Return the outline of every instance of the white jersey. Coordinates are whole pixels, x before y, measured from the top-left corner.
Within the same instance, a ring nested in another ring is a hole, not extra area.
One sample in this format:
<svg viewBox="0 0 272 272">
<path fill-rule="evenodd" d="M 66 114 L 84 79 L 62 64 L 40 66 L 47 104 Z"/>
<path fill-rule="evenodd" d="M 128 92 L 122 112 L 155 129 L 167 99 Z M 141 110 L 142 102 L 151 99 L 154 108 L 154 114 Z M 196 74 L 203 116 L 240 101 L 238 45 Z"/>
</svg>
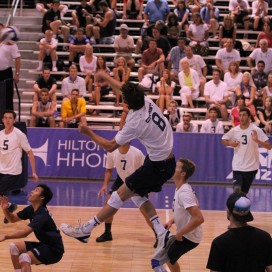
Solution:
<svg viewBox="0 0 272 272">
<path fill-rule="evenodd" d="M 1 43 L 3 44 L 0 44 L 0 60 L 1 58 L 0 67 L 0 71 L 6 70 L 7 69 L 13 66 L 13 60 L 20 57 L 21 55 L 18 48 L 17 44 L 9 45 L 5 44 Z"/>
<path fill-rule="evenodd" d="M 232 164 L 232 169 L 236 171 L 253 171 L 259 169 L 259 154 L 258 145 L 254 140 L 253 142 L 251 134 L 254 129 L 257 133 L 258 137 L 260 141 L 264 142 L 268 140 L 267 135 L 258 127 L 251 123 L 247 129 L 240 129 L 240 125 L 233 128 L 222 137 L 222 140 L 235 140 L 240 142 L 239 146 L 234 149 L 234 154 Z"/>
<path fill-rule="evenodd" d="M 131 146 L 126 154 L 121 154 L 119 150 L 117 149 L 110 153 L 109 151 L 107 154 L 106 169 L 111 169 L 116 168 L 116 170 L 118 174 L 123 181 L 125 181 L 126 177 L 130 176 L 133 173 L 140 167 L 143 165 L 145 157 L 141 151 L 135 147 Z"/>
<path fill-rule="evenodd" d="M 5 130 L 1 130 L 0 133 L 0 173 L 3 174 L 18 175 L 22 173 L 22 165 L 21 161 L 22 155 L 22 150 L 26 151 L 27 152 L 31 150 L 31 148 L 28 141 L 26 136 L 23 132 L 18 129 L 14 127 L 12 132 L 8 134 L 5 134 Z"/>
<path fill-rule="evenodd" d="M 200 130 L 200 133 L 219 133 L 223 134 L 224 132 L 223 123 L 217 119 L 215 120 L 217 121 L 213 122 L 209 119 L 208 119 L 203 122 L 203 123 Z"/>
<path fill-rule="evenodd" d="M 199 204 L 196 196 L 192 189 L 192 188 L 189 184 L 185 183 L 178 189 L 175 192 L 173 204 L 174 218 L 174 220 L 176 227 L 177 232 L 182 229 L 183 229 L 186 224 L 190 221 L 191 217 L 190 213 L 187 210 L 188 208 L 196 206 L 199 206 Z M 203 227 L 199 226 L 193 230 L 192 231 L 185 234 L 183 236 L 189 240 L 195 243 L 200 243 L 201 240 L 203 235 L 202 228 Z"/>
<path fill-rule="evenodd" d="M 169 122 L 162 113 L 156 104 L 149 98 L 145 96 L 145 105 L 140 109 L 135 111 L 131 110 L 129 112 L 126 119 L 126 122 L 122 130 L 118 132 L 115 138 L 116 141 L 120 146 L 125 144 L 136 138 L 144 145 L 146 149 L 151 161 L 159 161 L 167 159 L 171 152 L 173 147 L 173 134 L 172 129 Z"/>
</svg>

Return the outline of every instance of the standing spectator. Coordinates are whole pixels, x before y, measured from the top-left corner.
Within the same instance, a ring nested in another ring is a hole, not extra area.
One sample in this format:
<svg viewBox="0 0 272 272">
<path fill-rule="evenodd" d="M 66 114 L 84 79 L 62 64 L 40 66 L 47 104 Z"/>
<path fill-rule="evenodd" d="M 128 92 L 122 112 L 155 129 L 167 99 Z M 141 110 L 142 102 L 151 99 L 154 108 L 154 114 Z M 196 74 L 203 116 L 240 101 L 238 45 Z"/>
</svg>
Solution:
<svg viewBox="0 0 272 272">
<path fill-rule="evenodd" d="M 180 33 L 183 29 L 185 32 L 185 36 L 187 36 L 189 27 L 188 16 L 189 18 L 189 10 L 186 5 L 184 1 L 182 0 L 178 0 L 176 8 L 175 7 L 174 12 L 178 18 L 180 30 Z"/>
<path fill-rule="evenodd" d="M 257 172 L 259 168 L 260 163 L 259 158 L 259 152 L 258 147 L 260 146 L 268 150 L 271 150 L 271 146 L 268 138 L 265 133 L 251 122 L 250 113 L 249 109 L 245 108 L 240 109 L 239 115 L 240 119 L 240 125 L 233 128 L 222 137 L 222 144 L 226 146 L 234 147 L 234 154 L 232 162 L 233 177 L 233 181 L 234 191 L 242 192 L 246 195 L 248 192 Z"/>
<path fill-rule="evenodd" d="M 219 49 L 216 54 L 215 58 L 216 60 L 216 65 L 218 69 L 223 73 L 221 74 L 224 74 L 229 71 L 228 70 L 230 63 L 233 61 L 237 62 L 238 66 L 239 66 L 241 60 L 239 52 L 235 49 L 233 47 L 233 40 L 231 39 L 227 39 L 225 44 L 225 48 Z"/>
<path fill-rule="evenodd" d="M 144 9 L 144 25 L 146 26 L 154 24 L 158 21 L 161 20 L 164 22 L 166 22 L 167 17 L 170 12 L 169 5 L 168 7 L 168 2 L 163 0 L 152 0 L 148 1 Z"/>
<path fill-rule="evenodd" d="M 241 109 L 246 107 L 245 102 L 245 96 L 243 95 L 238 95 L 236 98 L 236 106 L 231 109 L 231 114 L 230 112 L 231 117 L 231 121 L 232 127 L 234 127 L 240 125 L 240 120 L 239 113 Z"/>
<path fill-rule="evenodd" d="M 218 120 L 218 112 L 217 108 L 213 107 L 212 107 L 208 109 L 209 113 L 209 119 L 205 120 L 202 125 L 200 131 L 200 133 L 219 133 L 223 134 L 224 132 L 224 127 L 222 122 Z"/>
<path fill-rule="evenodd" d="M 167 107 L 167 111 L 163 113 L 165 114 L 164 115 L 168 120 L 171 126 L 173 131 L 176 131 L 176 127 L 179 122 L 180 122 L 180 118 L 183 116 L 183 112 L 182 110 L 178 108 L 178 104 L 177 101 L 171 99 Z"/>
<path fill-rule="evenodd" d="M 128 65 L 132 70 L 134 68 L 135 62 L 132 56 L 132 52 L 134 51 L 134 40 L 132 36 L 128 35 L 129 28 L 128 27 L 126 24 L 122 24 L 120 27 L 120 35 L 118 35 L 115 39 L 114 44 L 114 48 L 116 53 L 116 57 L 115 60 L 119 57 L 123 57 L 125 58 Z"/>
<path fill-rule="evenodd" d="M 182 117 L 182 119 L 183 121 L 178 124 L 177 124 L 176 128 L 176 132 L 183 133 L 187 132 L 194 133 L 198 133 L 198 126 L 195 124 L 191 122 L 192 116 L 190 113 L 184 113 Z"/>
<path fill-rule="evenodd" d="M 74 25 L 78 28 L 85 28 L 86 30 L 86 26 L 90 24 L 91 22 L 92 15 L 94 11 L 94 10 L 91 5 L 88 5 L 87 2 L 89 1 L 85 0 L 81 0 L 79 5 L 72 11 L 73 25 Z"/>
<path fill-rule="evenodd" d="M 263 89 L 267 84 L 268 75 L 264 72 L 265 66 L 265 65 L 264 61 L 260 60 L 257 64 L 257 71 L 256 71 L 252 74 L 252 78 L 257 90 L 256 91 L 256 98 L 261 99 L 263 98 Z"/>
<path fill-rule="evenodd" d="M 227 109 L 226 104 L 228 100 L 228 92 L 226 83 L 220 80 L 220 70 L 213 70 L 213 71 L 212 75 L 213 79 L 206 83 L 204 88 L 204 92 L 205 100 L 207 104 L 207 108 L 209 109 L 211 107 L 215 107 L 220 111 L 223 121 L 227 121 L 228 119 L 228 113 Z"/>
<path fill-rule="evenodd" d="M 268 75 L 267 86 L 266 85 L 263 89 L 263 103 L 267 97 L 272 97 L 272 73 L 271 71 Z"/>
<path fill-rule="evenodd" d="M 211 246 L 207 267 L 211 271 L 224 271 L 228 272 L 241 271 L 253 272 L 262 271 L 272 272 L 272 242 L 270 234 L 262 230 L 247 224 L 247 222 L 253 221 L 253 217 L 250 211 L 251 202 L 243 193 L 233 193 L 228 198 L 226 203 L 227 209 L 227 218 L 230 222 L 230 224 L 227 231 L 214 239 Z"/>
<path fill-rule="evenodd" d="M 37 69 L 35 70 L 40 71 L 43 69 L 43 64 L 44 60 L 46 62 L 52 62 L 52 70 L 53 72 L 57 72 L 57 66 L 56 68 L 57 60 L 57 55 L 56 51 L 58 43 L 57 39 L 53 38 L 53 34 L 52 30 L 46 30 L 45 33 L 45 37 L 40 40 L 41 41 L 37 43 L 39 47 L 39 54 L 38 59 L 39 63 Z M 50 58 L 49 61 L 48 60 L 48 58 Z"/>
<path fill-rule="evenodd" d="M 262 0 L 256 0 L 252 2 L 252 10 L 253 28 L 254 30 L 258 30 L 261 25 L 263 25 L 264 22 L 270 23 L 270 20 L 268 14 L 268 4 L 266 1 Z"/>
<path fill-rule="evenodd" d="M 256 46 L 255 46 L 256 48 L 260 47 L 259 44 L 260 40 L 262 39 L 266 39 L 268 43 L 268 47 L 271 48 L 272 48 L 272 36 L 271 27 L 270 23 L 266 22 L 263 25 L 263 31 L 259 32 L 256 42 Z"/>
<path fill-rule="evenodd" d="M 123 0 L 123 20 L 127 19 L 133 19 L 142 20 L 143 6 L 144 1 L 142 0 Z"/>
<path fill-rule="evenodd" d="M 260 122 L 260 123 L 259 127 L 263 129 L 265 132 L 266 133 L 270 135 L 272 134 L 272 99 L 271 97 L 267 97 L 264 102 L 264 108 L 258 110 L 258 114 Z"/>
<path fill-rule="evenodd" d="M 32 108 L 31 113 L 30 127 L 55 127 L 55 120 L 54 115 L 56 108 L 56 101 L 50 101 L 49 90 L 44 88 L 40 90 L 40 100 L 38 101 L 34 101 L 33 104 Z"/>
<path fill-rule="evenodd" d="M 190 68 L 188 61 L 182 58 L 181 62 L 182 70 L 178 75 L 180 86 L 181 86 L 180 93 L 183 107 L 188 107 L 188 103 L 191 108 L 194 108 L 193 101 L 193 99 L 195 99 L 199 97 L 199 87 L 200 83 L 198 74 L 194 69 Z"/>
</svg>

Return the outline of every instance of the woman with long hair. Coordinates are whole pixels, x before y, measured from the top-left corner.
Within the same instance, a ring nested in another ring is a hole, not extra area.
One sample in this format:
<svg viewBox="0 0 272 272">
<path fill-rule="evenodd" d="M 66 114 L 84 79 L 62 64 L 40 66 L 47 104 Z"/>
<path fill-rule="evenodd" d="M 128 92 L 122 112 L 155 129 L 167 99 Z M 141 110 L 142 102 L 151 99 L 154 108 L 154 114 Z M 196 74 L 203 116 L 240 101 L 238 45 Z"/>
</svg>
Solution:
<svg viewBox="0 0 272 272">
<path fill-rule="evenodd" d="M 267 84 L 268 85 L 264 87 L 262 91 L 263 91 L 263 103 L 264 103 L 267 97 L 272 97 L 272 73 L 271 71 L 268 75 Z"/>
<path fill-rule="evenodd" d="M 259 127 L 264 129 L 265 132 L 271 134 L 272 132 L 272 98 L 267 96 L 264 102 L 264 109 L 260 109 L 258 110 L 258 114 L 260 122 L 260 123 Z"/>
<path fill-rule="evenodd" d="M 185 32 L 186 36 L 187 36 L 189 25 L 188 19 L 189 15 L 189 10 L 186 6 L 185 2 L 182 0 L 178 0 L 176 7 L 174 10 L 174 13 L 177 17 L 179 23 L 180 33 L 183 29 Z"/>
<path fill-rule="evenodd" d="M 257 48 L 261 47 L 259 45 L 260 40 L 263 39 L 267 40 L 268 44 L 268 47 L 271 48 L 272 48 L 272 36 L 271 27 L 270 23 L 266 22 L 263 25 L 263 31 L 262 31 L 259 33 L 257 38 L 255 47 Z"/>
<path fill-rule="evenodd" d="M 240 125 L 240 119 L 239 115 L 240 109 L 245 107 L 245 96 L 241 94 L 236 97 L 236 106 L 232 108 L 230 115 L 231 115 L 231 123 L 232 127 L 234 127 Z"/>
</svg>

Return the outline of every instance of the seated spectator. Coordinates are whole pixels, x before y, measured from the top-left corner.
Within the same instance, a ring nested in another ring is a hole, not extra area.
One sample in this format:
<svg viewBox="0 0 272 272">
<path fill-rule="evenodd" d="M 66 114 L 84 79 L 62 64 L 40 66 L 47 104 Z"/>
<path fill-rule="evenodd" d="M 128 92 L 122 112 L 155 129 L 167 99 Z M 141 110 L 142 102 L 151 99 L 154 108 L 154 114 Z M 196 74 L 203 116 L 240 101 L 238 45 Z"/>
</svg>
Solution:
<svg viewBox="0 0 272 272">
<path fill-rule="evenodd" d="M 114 48 L 116 53 L 116 57 L 115 60 L 120 57 L 124 57 L 128 65 L 132 70 L 134 68 L 135 62 L 132 56 L 132 52 L 134 51 L 134 40 L 132 36 L 128 35 L 129 28 L 128 27 L 126 24 L 122 24 L 120 27 L 120 35 L 115 38 L 114 44 Z"/>
<path fill-rule="evenodd" d="M 44 59 L 47 63 L 48 57 L 50 57 L 50 62 L 52 62 L 52 71 L 55 72 L 57 71 L 57 66 L 56 68 L 57 61 L 57 57 L 56 50 L 58 42 L 54 37 L 53 39 L 53 32 L 50 30 L 46 30 L 45 33 L 45 37 L 40 40 L 41 41 L 37 43 L 39 47 L 39 54 L 38 58 L 39 64 L 36 70 L 39 71 L 40 71 L 43 69 L 43 65 Z"/>
<path fill-rule="evenodd" d="M 263 101 L 264 103 L 267 97 L 272 97 L 272 73 L 271 71 L 268 75 L 267 84 L 263 89 L 262 91 L 263 93 Z"/>
<path fill-rule="evenodd" d="M 264 102 L 264 109 L 259 109 L 258 111 L 258 115 L 260 122 L 260 123 L 259 127 L 263 129 L 265 133 L 270 134 L 271 136 L 272 132 L 272 98 L 267 96 Z"/>
<path fill-rule="evenodd" d="M 225 47 L 225 44 L 228 39 L 232 39 L 234 45 L 236 41 L 236 34 L 237 28 L 235 24 L 234 23 L 233 17 L 229 14 L 228 14 L 224 16 L 224 19 L 223 24 L 220 25 L 219 30 L 219 39 L 220 45 L 221 47 Z"/>
<path fill-rule="evenodd" d="M 59 10 L 60 6 L 60 4 L 59 0 L 53 0 L 52 3 L 51 8 L 44 14 L 42 24 L 42 31 L 44 34 L 46 30 L 52 30 L 55 39 L 57 37 L 59 29 L 60 29 L 61 33 L 63 36 L 63 40 L 66 44 L 68 42 L 68 38 L 69 32 L 70 30 L 68 26 L 64 24 L 63 20 L 61 19 L 61 15 Z"/>
<path fill-rule="evenodd" d="M 194 0 L 193 2 L 193 6 L 191 10 L 192 14 L 192 15 L 196 13 L 199 13 L 202 7 L 206 5 L 206 0 Z"/>
<path fill-rule="evenodd" d="M 138 76 L 139 82 L 143 79 L 144 75 L 149 73 L 161 76 L 164 68 L 164 64 L 165 58 L 162 49 L 158 48 L 157 49 L 157 44 L 155 39 L 151 39 L 149 42 L 149 48 L 143 52 L 142 57 L 141 67 L 138 70 Z"/>
<path fill-rule="evenodd" d="M 128 19 L 133 19 L 142 20 L 143 6 L 143 0 L 123 0 L 123 17 L 122 15 L 123 20 Z"/>
<path fill-rule="evenodd" d="M 200 82 L 200 96 L 204 96 L 204 86 L 206 82 L 207 68 L 207 66 L 203 58 L 199 55 L 193 54 L 192 48 L 190 46 L 186 46 L 185 49 L 185 55 L 186 55 L 184 59 L 188 61 L 190 68 L 194 69 L 198 74 Z M 180 63 L 180 71 L 182 70 L 182 66 Z M 182 58 L 181 61 L 183 60 Z"/>
<path fill-rule="evenodd" d="M 92 93 L 94 76 L 96 70 L 97 64 L 97 58 L 94 54 L 93 56 L 93 47 L 89 44 L 87 44 L 85 49 L 85 53 L 84 55 L 80 57 L 79 61 L 80 71 L 84 73 L 85 75 L 85 81 L 88 93 L 90 94 Z"/>
<path fill-rule="evenodd" d="M 86 45 L 90 43 L 89 38 L 88 40 L 84 34 L 84 30 L 82 28 L 78 28 L 75 34 L 75 36 L 71 39 L 69 49 L 69 66 L 72 65 L 72 62 L 79 62 L 79 58 L 83 55 L 86 47 Z"/>
<path fill-rule="evenodd" d="M 209 113 L 209 118 L 203 122 L 202 127 L 201 125 L 200 133 L 219 133 L 223 134 L 224 132 L 224 127 L 222 122 L 218 120 L 218 111 L 216 107 L 210 107 L 208 111 Z"/>
<path fill-rule="evenodd" d="M 65 100 L 69 99 L 71 95 L 71 91 L 76 88 L 77 89 L 79 90 L 79 95 L 82 96 L 86 95 L 86 86 L 85 81 L 82 77 L 78 76 L 78 71 L 77 66 L 73 64 L 69 68 L 69 76 L 63 79 L 62 84 L 61 90 L 63 97 L 64 101 Z"/>
<path fill-rule="evenodd" d="M 213 0 L 206 0 L 206 5 L 203 6 L 200 11 L 200 14 L 203 21 L 209 27 L 213 34 L 213 37 L 217 39 L 218 38 L 217 31 L 217 30 L 219 26 L 219 10 L 218 8 L 214 6 Z"/>
<path fill-rule="evenodd" d="M 167 66 L 168 64 L 168 70 L 170 70 L 171 75 L 171 79 L 175 80 L 175 81 L 179 78 L 177 77 L 180 70 L 180 63 L 181 59 L 185 57 L 185 39 L 181 37 L 179 38 L 178 39 L 178 45 L 172 48 L 169 54 L 167 59 L 168 61 Z"/>
<path fill-rule="evenodd" d="M 194 69 L 190 68 L 189 63 L 187 60 L 183 59 L 181 61 L 182 71 L 178 74 L 179 82 L 181 87 L 180 92 L 182 103 L 182 107 L 188 107 L 188 103 L 191 108 L 194 108 L 193 101 L 193 99 L 195 99 L 199 97 L 199 87 L 200 83 L 198 74 Z"/>
<path fill-rule="evenodd" d="M 33 99 L 34 102 L 39 100 L 41 89 L 43 89 L 45 88 L 49 90 L 49 97 L 51 101 L 56 101 L 56 92 L 57 86 L 56 79 L 50 75 L 50 70 L 48 67 L 44 67 L 42 72 L 42 76 L 39 77 L 34 84 L 33 88 L 35 92 Z"/>
<path fill-rule="evenodd" d="M 239 66 L 241 60 L 239 52 L 235 49 L 233 47 L 233 40 L 231 39 L 227 39 L 224 48 L 218 50 L 215 57 L 216 61 L 216 65 L 219 70 L 224 74 L 229 71 L 228 70 L 229 66 L 232 61 L 236 61 Z"/>
<path fill-rule="evenodd" d="M 77 128 L 80 122 L 84 125 L 87 125 L 86 116 L 86 102 L 84 98 L 80 96 L 80 91 L 77 89 L 72 89 L 68 100 L 64 100 L 62 103 L 61 110 L 61 122 L 59 123 L 59 127 L 62 128 Z"/>
<path fill-rule="evenodd" d="M 87 4 L 88 1 L 86 0 L 80 0 L 80 5 L 77 5 L 75 9 L 72 12 L 73 25 L 74 25 L 78 28 L 82 28 L 86 29 L 86 26 L 90 24 L 91 22 L 92 15 L 94 11 L 94 8 L 90 5 Z"/>
<path fill-rule="evenodd" d="M 166 69 L 165 69 L 162 74 L 160 81 L 158 81 L 156 86 L 158 90 L 159 94 L 159 97 L 156 103 L 158 105 L 162 112 L 164 112 L 164 111 L 168 104 L 169 106 L 170 101 L 172 98 L 175 86 L 176 85 L 174 81 L 171 81 L 170 71 Z"/>
<path fill-rule="evenodd" d="M 99 6 L 101 9 L 103 13 L 103 15 L 98 17 L 93 17 L 94 25 L 89 24 L 86 28 L 86 33 L 90 33 L 90 38 L 93 33 L 96 43 L 97 44 L 113 44 L 114 40 L 113 35 L 115 31 L 116 23 L 116 16 L 114 10 L 111 9 L 108 4 L 105 0 L 103 0 L 99 2 Z"/>
<path fill-rule="evenodd" d="M 89 3 L 88 3 L 94 10 L 94 12 L 98 12 L 101 11 L 99 4 L 100 4 L 101 0 L 89 0 Z M 115 8 L 116 1 L 114 0 L 106 0 L 107 3 L 109 7 L 114 10 Z"/>
<path fill-rule="evenodd" d="M 157 44 L 157 48 L 159 48 L 163 51 L 165 58 L 167 57 L 169 52 L 170 52 L 171 48 L 171 46 L 169 42 L 166 37 L 162 36 L 160 33 L 160 29 L 153 27 L 152 31 L 152 35 L 155 40 Z"/>
<path fill-rule="evenodd" d="M 272 36 L 271 27 L 270 23 L 266 22 L 263 25 L 263 31 L 259 32 L 256 42 L 256 46 L 255 46 L 256 48 L 260 47 L 259 44 L 260 40 L 263 39 L 267 40 L 268 44 L 268 48 L 272 48 Z"/>
<path fill-rule="evenodd" d="M 185 31 L 185 35 L 184 36 L 186 37 L 188 33 L 189 25 L 188 19 L 189 15 L 189 10 L 186 5 L 184 1 L 182 0 L 178 0 L 177 3 L 175 10 L 174 8 L 174 13 L 175 13 L 178 19 L 180 29 L 180 33 L 183 31 L 181 30 Z"/>
<path fill-rule="evenodd" d="M 207 25 L 203 22 L 199 13 L 195 13 L 192 15 L 192 19 L 193 23 L 190 24 L 188 31 L 188 37 L 190 40 L 190 45 L 192 48 L 194 53 L 199 53 L 200 55 L 204 55 L 206 54 L 205 49 L 206 51 L 209 45 L 208 42 L 209 33 L 209 29 Z"/>
<path fill-rule="evenodd" d="M 264 61 L 260 60 L 257 64 L 257 71 L 254 72 L 252 76 L 253 81 L 256 87 L 256 98 L 262 100 L 263 96 L 263 89 L 267 84 L 268 75 L 264 72 L 265 66 L 265 65 Z"/>
<path fill-rule="evenodd" d="M 42 13 L 43 14 L 44 14 L 52 7 L 53 1 L 51 0 L 37 0 L 36 3 L 36 9 Z M 65 14 L 66 14 L 68 10 L 68 6 L 66 5 L 60 4 L 59 9 L 61 16 L 61 18 L 63 18 Z"/>
<path fill-rule="evenodd" d="M 121 82 L 121 84 L 123 84 L 127 82 L 129 80 L 130 76 L 131 70 L 127 65 L 127 63 L 124 57 L 118 57 L 116 61 L 116 66 L 113 70 L 113 75 L 115 79 Z M 120 92 L 116 92 L 114 91 L 116 98 L 115 106 L 119 106 L 120 102 Z"/>
<path fill-rule="evenodd" d="M 176 128 L 176 132 L 182 133 L 187 132 L 194 133 L 198 133 L 198 126 L 195 124 L 191 122 L 192 116 L 190 113 L 184 113 L 182 117 L 182 119 L 183 121 L 177 124 Z"/>
<path fill-rule="evenodd" d="M 243 74 L 240 72 L 239 68 L 239 64 L 235 61 L 231 61 L 228 68 L 228 73 L 227 71 L 224 75 L 224 81 L 227 85 L 228 92 L 229 94 L 229 98 L 232 104 L 232 106 L 234 106 L 236 97 L 236 90 L 237 86 L 241 83 Z"/>
<path fill-rule="evenodd" d="M 177 101 L 171 99 L 167 107 L 167 111 L 164 112 L 164 115 L 168 120 L 171 126 L 173 131 L 176 131 L 176 127 L 184 113 L 183 114 L 183 110 L 179 109 L 178 110 L 178 105 Z"/>
<path fill-rule="evenodd" d="M 207 108 L 209 109 L 211 107 L 215 107 L 220 111 L 223 121 L 227 121 L 228 119 L 228 113 L 227 109 L 226 104 L 228 100 L 228 95 L 227 84 L 220 80 L 221 74 L 220 70 L 216 69 L 214 69 L 212 75 L 212 80 L 211 80 L 205 84 L 204 91 L 205 100 L 207 104 Z M 206 117 L 208 118 L 208 111 Z"/>
<path fill-rule="evenodd" d="M 245 103 L 245 99 L 246 99 L 244 95 L 238 95 L 236 98 L 236 106 L 231 109 L 231 114 L 230 112 L 231 117 L 231 121 L 232 127 L 234 127 L 240 125 L 240 118 L 239 113 L 242 108 L 246 107 Z"/>
<path fill-rule="evenodd" d="M 270 19 L 268 15 L 268 4 L 266 1 L 262 0 L 256 0 L 252 2 L 252 10 L 253 28 L 255 30 L 259 30 L 260 28 L 260 26 L 262 26 L 264 22 L 270 23 Z"/>
<path fill-rule="evenodd" d="M 167 35 L 167 39 L 170 45 L 170 49 L 175 46 L 177 45 L 177 41 L 180 35 L 180 30 L 177 16 L 173 13 L 170 13 L 167 19 L 167 27 L 168 31 Z M 167 55 L 166 56 L 167 58 Z"/>
<path fill-rule="evenodd" d="M 54 115 L 56 108 L 56 101 L 50 101 L 49 90 L 45 88 L 42 88 L 40 92 L 40 101 L 33 101 L 33 105 L 32 107 L 31 114 L 30 127 L 55 127 L 55 120 Z"/>
</svg>

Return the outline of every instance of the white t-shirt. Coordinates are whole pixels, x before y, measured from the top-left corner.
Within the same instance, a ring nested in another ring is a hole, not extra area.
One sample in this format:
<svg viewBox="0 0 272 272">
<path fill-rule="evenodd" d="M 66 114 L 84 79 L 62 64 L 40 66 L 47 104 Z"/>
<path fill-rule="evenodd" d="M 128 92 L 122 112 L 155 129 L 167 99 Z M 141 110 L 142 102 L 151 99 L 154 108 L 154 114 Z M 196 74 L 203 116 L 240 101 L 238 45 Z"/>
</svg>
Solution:
<svg viewBox="0 0 272 272">
<path fill-rule="evenodd" d="M 94 72 L 96 71 L 97 63 L 97 57 L 93 55 L 92 60 L 90 63 L 87 62 L 85 57 L 84 55 L 80 57 L 79 62 L 81 72 L 84 72 L 89 71 Z"/>
<path fill-rule="evenodd" d="M 204 35 L 205 37 L 205 32 L 209 30 L 209 27 L 205 24 L 195 25 L 197 24 L 190 24 L 189 27 L 188 31 L 191 32 L 194 37 L 194 38 L 199 39 L 203 39 Z"/>
<path fill-rule="evenodd" d="M 171 86 L 170 86 L 173 90 L 175 88 L 176 84 L 174 81 L 171 81 Z M 161 87 L 161 83 L 159 80 L 156 85 L 158 89 L 159 88 Z"/>
<path fill-rule="evenodd" d="M 242 0 L 239 4 L 237 0 L 230 0 L 229 5 L 229 10 L 232 11 L 237 10 L 235 9 L 239 6 L 243 8 L 244 9 L 248 9 L 250 8 L 249 4 L 247 0 Z"/>
<path fill-rule="evenodd" d="M 205 66 L 206 68 L 206 64 L 203 58 L 199 55 L 192 55 L 194 56 L 190 59 L 189 59 L 186 57 L 185 57 L 182 59 L 181 59 L 179 67 L 180 70 L 178 71 L 182 71 L 182 67 L 181 63 L 183 60 L 187 60 L 189 64 L 190 68 L 194 69 L 198 73 L 199 77 L 202 77 L 202 70 Z"/>
<path fill-rule="evenodd" d="M 79 92 L 81 96 L 86 94 L 86 85 L 85 81 L 82 77 L 78 76 L 76 77 L 75 81 L 73 81 L 69 78 L 71 77 L 69 76 L 64 79 L 63 78 L 62 84 L 61 91 L 64 96 L 66 96 L 69 94 L 71 94 L 71 91 L 74 89 L 79 89 Z"/>
<path fill-rule="evenodd" d="M 176 132 L 181 133 L 185 133 L 188 131 L 184 131 L 184 127 L 183 129 L 184 124 L 183 122 L 179 122 L 181 123 L 177 124 L 176 128 Z M 198 133 L 198 128 L 197 124 L 191 123 L 190 124 L 189 130 L 188 132 L 194 133 Z"/>
<path fill-rule="evenodd" d="M 9 45 L 5 44 L 1 43 L 3 44 L 0 44 L 0 71 L 6 70 L 7 69 L 13 66 L 13 60 L 16 58 L 20 57 L 21 55 L 18 48 L 17 44 Z"/>
<path fill-rule="evenodd" d="M 235 91 L 236 87 L 241 83 L 243 75 L 241 72 L 238 73 L 235 78 L 232 78 L 230 74 L 230 72 L 226 72 L 224 75 L 224 81 L 227 85 L 228 90 L 231 91 Z"/>
<path fill-rule="evenodd" d="M 131 146 L 126 154 L 121 154 L 119 150 L 117 149 L 110 153 L 109 151 L 107 154 L 106 169 L 112 169 L 115 167 L 118 174 L 123 181 L 125 181 L 126 177 L 130 176 L 133 173 L 140 167 L 143 165 L 145 157 L 141 151 L 135 147 Z"/>
<path fill-rule="evenodd" d="M 0 173 L 3 174 L 18 175 L 22 173 L 22 164 L 21 160 L 22 154 L 22 150 L 26 151 L 27 152 L 31 150 L 31 148 L 28 141 L 26 136 L 23 132 L 18 129 L 14 127 L 13 131 L 9 134 L 5 134 L 5 130 L 4 129 L 0 131 Z"/>
<path fill-rule="evenodd" d="M 200 130 L 200 133 L 218 133 L 223 134 L 224 132 L 224 130 L 223 123 L 217 119 L 215 122 L 213 122 L 209 119 L 208 119 L 203 122 L 203 123 Z"/>
<path fill-rule="evenodd" d="M 128 35 L 127 35 L 126 39 L 122 38 L 120 34 L 119 36 L 116 37 L 114 41 L 114 47 L 127 48 L 127 47 L 132 48 L 134 48 L 134 41 L 132 36 Z M 132 53 L 126 52 L 117 52 L 117 57 L 131 57 L 132 55 Z"/>
<path fill-rule="evenodd" d="M 258 127 L 251 123 L 247 129 L 241 129 L 239 125 L 233 128 L 222 137 L 222 140 L 236 140 L 240 142 L 239 146 L 234 149 L 234 154 L 233 158 L 232 165 L 233 170 L 238 171 L 253 171 L 259 169 L 259 154 L 258 145 L 254 140 L 253 142 L 251 134 L 254 129 L 257 133 L 259 141 L 266 142 L 268 139 L 267 135 Z"/>
<path fill-rule="evenodd" d="M 58 41 L 58 40 L 54 38 L 53 37 L 49 43 L 48 40 L 46 38 L 42 38 L 40 41 L 40 43 L 47 44 L 48 44 L 54 47 L 57 47 Z"/>
<path fill-rule="evenodd" d="M 240 55 L 238 51 L 234 49 L 233 48 L 231 52 L 229 52 L 225 49 L 227 48 L 221 48 L 223 49 L 219 49 L 216 54 L 215 59 L 217 59 L 221 60 L 221 63 L 225 70 L 227 70 L 229 67 L 230 62 L 234 61 L 236 62 L 240 62 L 241 60 Z"/>
<path fill-rule="evenodd" d="M 272 49 L 270 48 L 267 49 L 267 52 L 262 52 L 261 48 L 257 48 L 253 50 L 253 52 L 248 56 L 251 58 L 255 61 L 256 65 L 256 70 L 257 68 L 257 63 L 261 60 L 265 62 L 265 65 L 264 72 L 268 74 L 271 69 L 272 65 Z"/>
<path fill-rule="evenodd" d="M 262 18 L 263 16 L 264 18 L 264 11 L 268 12 L 268 3 L 264 1 L 263 1 L 262 5 L 263 5 L 261 9 L 260 10 L 260 14 L 258 16 Z M 255 15 L 258 9 L 258 5 L 259 1 L 257 0 L 255 1 L 253 1 L 252 4 L 252 16 L 257 16 Z"/>
<path fill-rule="evenodd" d="M 196 206 L 199 206 L 199 204 L 196 196 L 192 189 L 192 188 L 189 184 L 185 183 L 178 189 L 175 192 L 173 204 L 174 215 L 174 219 L 176 227 L 177 232 L 182 229 L 183 229 L 186 224 L 190 221 L 191 217 L 190 213 L 187 210 L 188 208 Z M 198 226 L 198 227 L 191 231 L 183 235 L 185 238 L 195 243 L 200 243 L 201 240 L 203 235 L 202 226 Z"/>
<path fill-rule="evenodd" d="M 213 80 L 211 80 L 205 84 L 204 89 L 204 96 L 210 96 L 210 99 L 214 101 L 218 101 L 223 100 L 224 97 L 227 96 L 228 96 L 228 91 L 226 83 L 224 83 L 221 79 L 218 85 L 215 84 Z"/>
<path fill-rule="evenodd" d="M 149 98 L 145 96 L 145 105 L 141 109 L 134 111 L 130 110 L 126 118 L 125 124 L 122 130 L 118 132 L 115 138 L 117 144 L 122 145 L 129 142 L 133 139 L 138 139 L 145 147 L 149 156 L 151 161 L 158 161 L 165 160 L 170 154 L 173 148 L 173 134 L 172 129 L 169 122 L 162 113 L 156 104 Z"/>
</svg>

